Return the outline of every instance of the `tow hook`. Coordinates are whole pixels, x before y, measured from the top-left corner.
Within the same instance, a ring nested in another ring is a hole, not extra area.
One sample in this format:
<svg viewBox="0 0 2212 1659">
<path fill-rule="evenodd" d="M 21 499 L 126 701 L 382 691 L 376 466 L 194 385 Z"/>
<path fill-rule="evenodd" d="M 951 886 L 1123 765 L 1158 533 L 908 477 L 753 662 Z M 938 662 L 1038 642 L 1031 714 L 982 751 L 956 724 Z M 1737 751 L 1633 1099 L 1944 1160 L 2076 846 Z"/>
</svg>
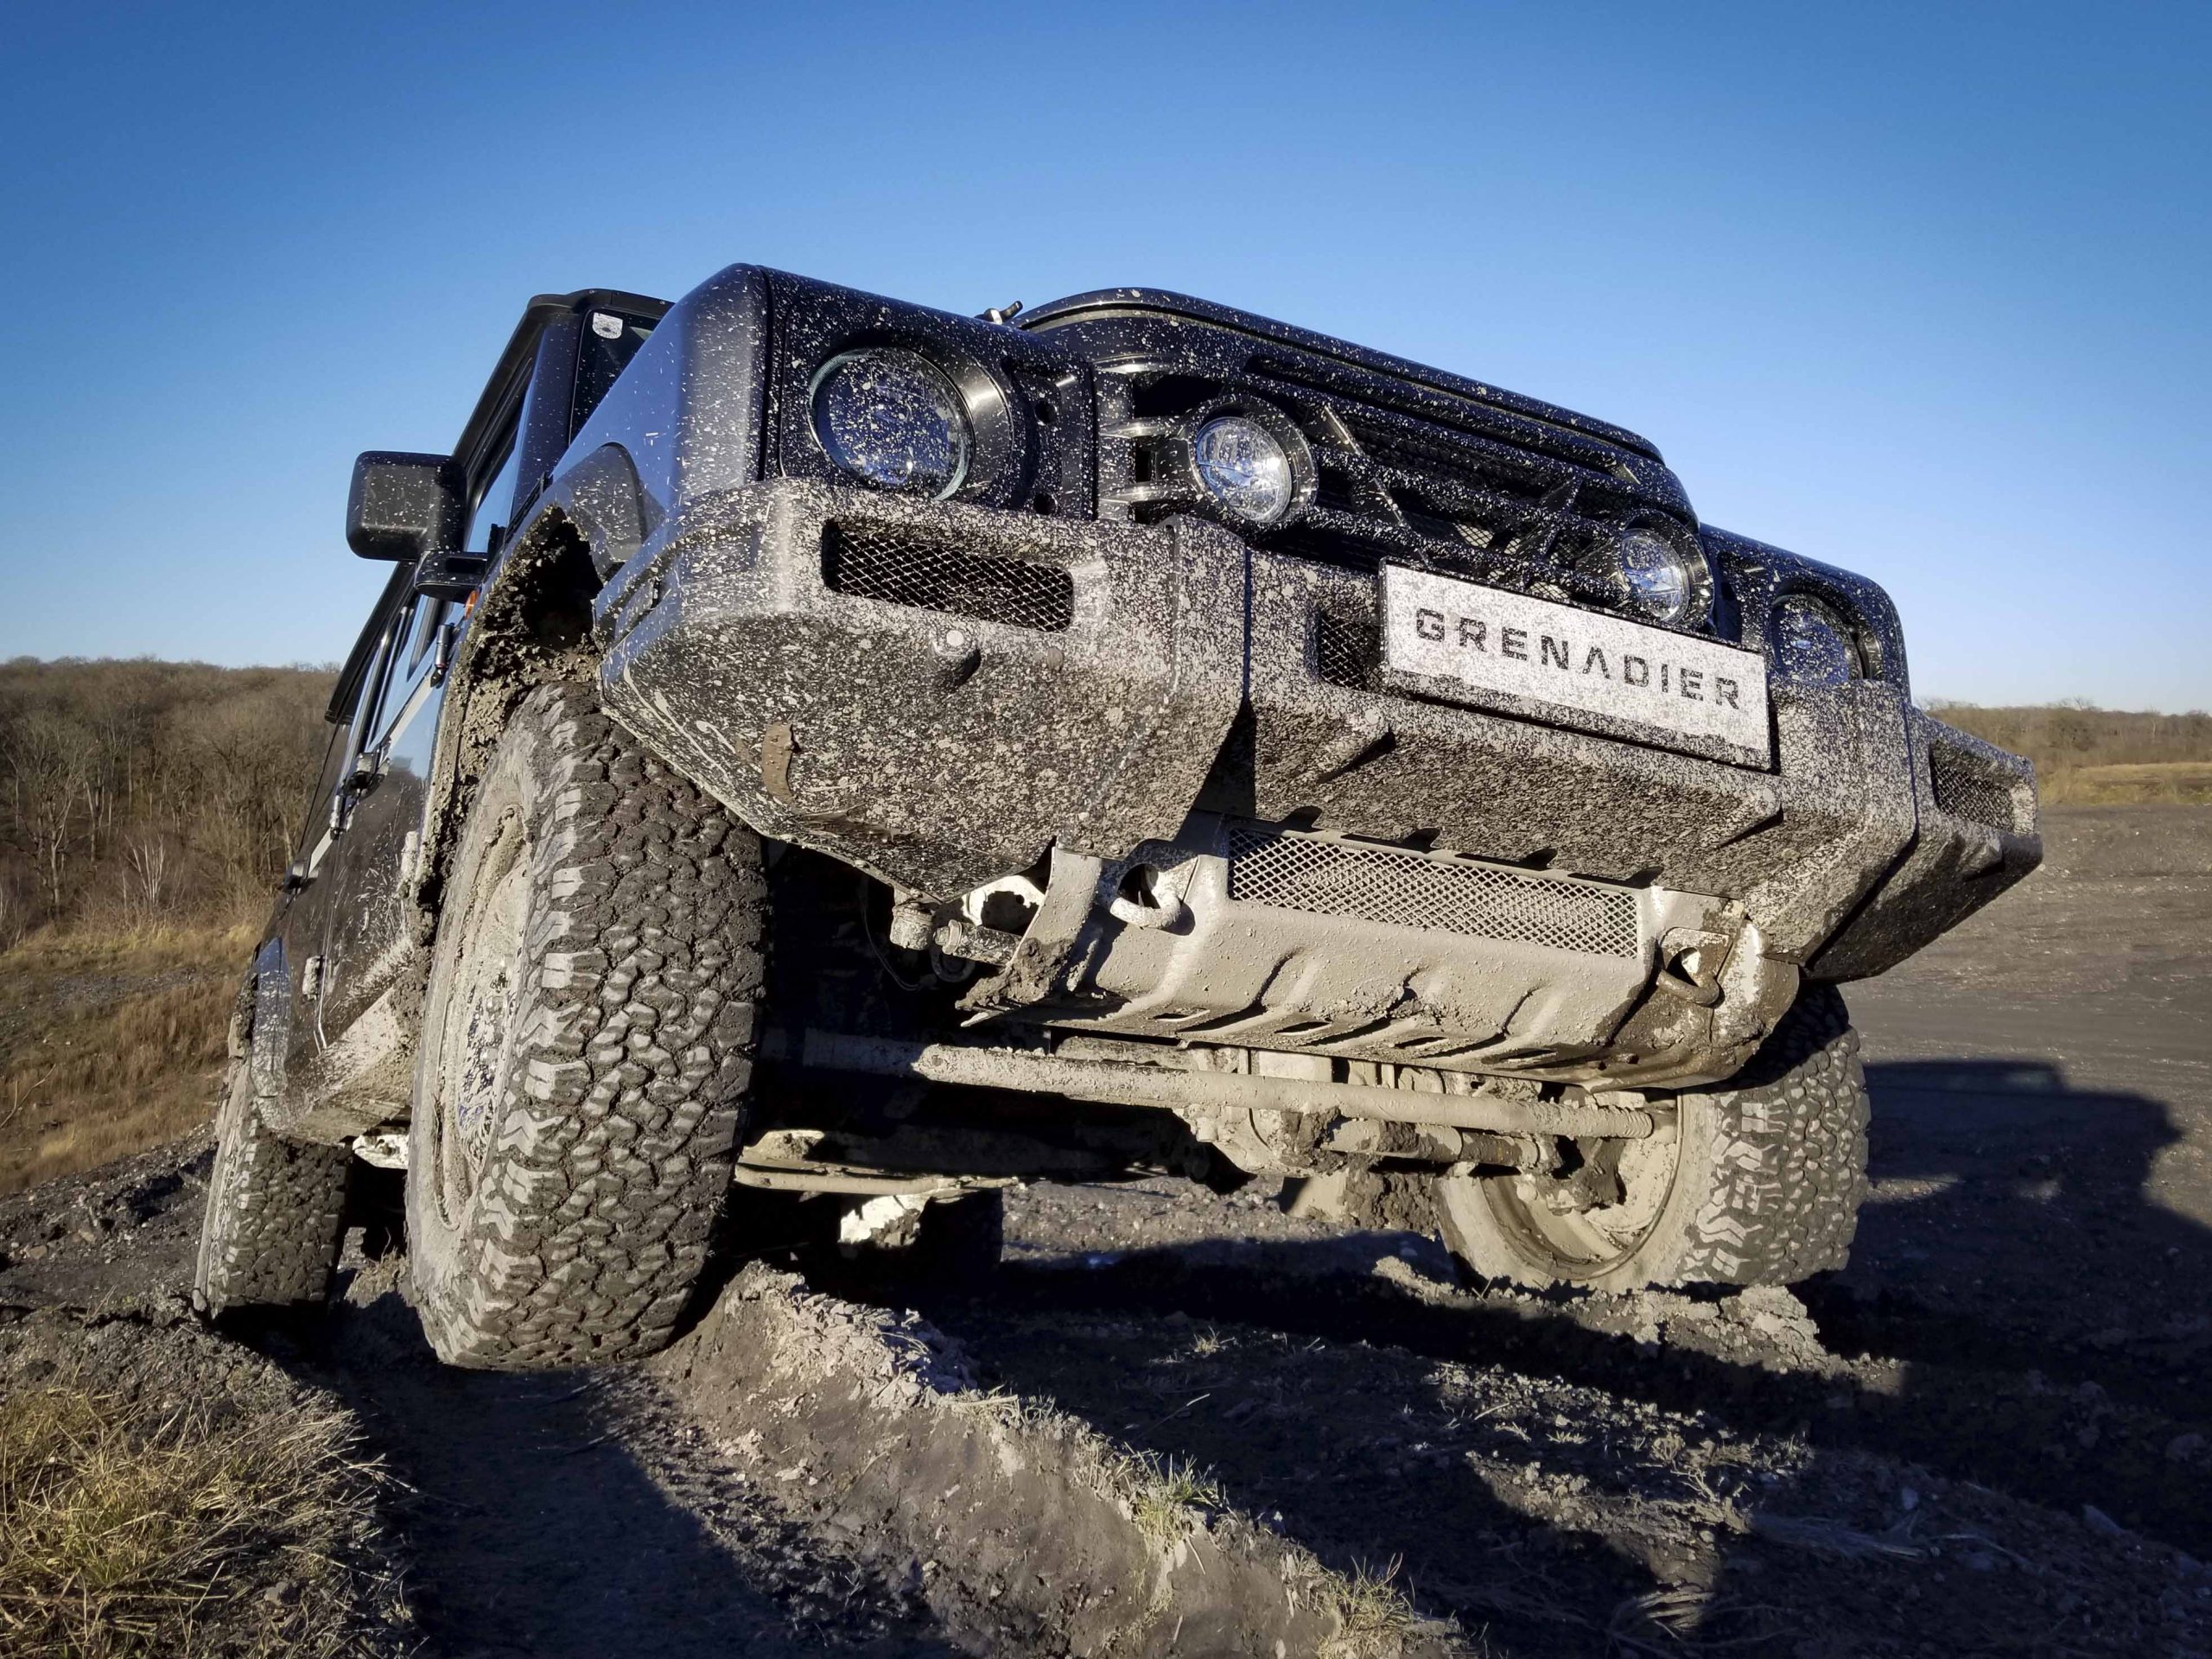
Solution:
<svg viewBox="0 0 2212 1659">
<path fill-rule="evenodd" d="M 1655 988 L 1694 1007 L 1707 1007 L 1718 1004 L 1723 992 L 1718 978 L 1726 954 L 1728 940 L 1719 933 L 1672 930 L 1661 940 L 1661 963 L 1654 981 Z"/>
<path fill-rule="evenodd" d="M 1128 926 L 1173 930 L 1189 916 L 1188 907 L 1179 895 L 1165 887 L 1160 869 L 1148 863 L 1138 863 L 1125 872 L 1107 906 L 1110 914 Z"/>
</svg>

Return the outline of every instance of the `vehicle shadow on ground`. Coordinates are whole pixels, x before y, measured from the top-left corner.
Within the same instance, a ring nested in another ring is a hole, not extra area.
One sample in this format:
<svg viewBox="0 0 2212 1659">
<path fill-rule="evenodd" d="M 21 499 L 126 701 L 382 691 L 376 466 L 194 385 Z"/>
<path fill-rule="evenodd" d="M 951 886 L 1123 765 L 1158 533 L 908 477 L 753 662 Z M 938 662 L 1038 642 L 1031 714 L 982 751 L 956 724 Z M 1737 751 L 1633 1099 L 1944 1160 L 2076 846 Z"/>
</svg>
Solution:
<svg viewBox="0 0 2212 1659">
<path fill-rule="evenodd" d="M 830 1582 L 810 1551 L 807 1599 L 827 1616 L 818 1627 L 791 1603 L 791 1583 L 760 1583 L 748 1567 L 779 1552 L 775 1530 L 706 1480 L 674 1497 L 633 1456 L 618 1431 L 629 1427 L 605 1377 L 575 1371 L 508 1375 L 450 1369 L 435 1361 L 412 1312 L 394 1291 L 336 1304 L 317 1329 L 263 1335 L 257 1345 L 296 1376 L 337 1395 L 360 1416 L 403 1492 L 397 1502 L 410 1553 L 436 1567 L 410 1589 L 433 1659 L 605 1659 L 605 1656 L 813 1655 L 830 1646 L 872 1659 L 912 1659 L 957 1653 L 911 1601 L 899 1608 L 893 1629 L 868 1640 L 836 1613 L 840 1599 L 880 1599 L 883 1592 L 857 1567 L 849 1585 Z M 744 1550 L 726 1548 L 708 1523 L 734 1524 L 747 1535 Z"/>
<path fill-rule="evenodd" d="M 1963 1061 L 1872 1068 L 1877 1178 L 1926 1183 L 1868 1211 L 1854 1277 L 1805 1290 L 1828 1351 L 1914 1362 L 1844 1376 L 1724 1357 L 1677 1342 L 1639 1343 L 1589 1323 L 1570 1297 L 1423 1297 L 1374 1267 L 1411 1241 L 1373 1232 L 1297 1242 L 1224 1238 L 1131 1252 L 1101 1264 L 1007 1265 L 991 1299 L 927 1303 L 925 1312 L 965 1344 L 993 1381 L 1053 1402 L 1127 1445 L 1216 1470 L 1230 1500 L 1278 1523 L 1341 1571 L 1396 1560 L 1427 1604 L 1535 1651 L 1582 1650 L 1581 1638 L 1542 1621 L 1560 1608 L 1618 1608 L 1675 1581 L 1673 1567 L 1531 1518 L 1517 1493 L 1411 1439 L 1402 1421 L 1436 1402 L 1433 1360 L 1497 1368 L 1714 1421 L 1733 1433 L 1796 1438 L 1820 1459 L 1862 1452 L 2018 1496 L 2072 1516 L 2089 1504 L 2127 1526 L 2200 1554 L 2212 1550 L 2205 1473 L 2166 1454 L 2175 1435 L 2206 1427 L 2202 1354 L 2175 1287 L 2212 1281 L 2212 1233 L 2145 1199 L 2150 1160 L 2176 1137 L 2165 1107 L 2142 1096 L 2075 1090 L 2048 1065 Z M 2155 1340 L 2113 1342 L 2110 1291 L 2052 1296 L 2051 1277 L 2078 1270 L 2134 1274 L 2133 1323 Z M 1185 1360 L 1198 1331 L 1241 1329 L 1230 1340 L 1277 1344 L 1217 1377 Z M 1410 1363 L 1331 1368 L 1313 1359 L 1313 1344 L 1395 1351 Z M 2091 1325 L 2079 1346 L 2053 1341 L 2037 1324 L 2054 1305 L 2064 1329 Z M 1947 1272 L 1922 1281 L 1916 1252 Z M 1761 1496 L 1787 1507 L 1788 1486 Z"/>
<path fill-rule="evenodd" d="M 2156 1202 L 2147 1190 L 2154 1160 L 2181 1138 L 2168 1106 L 2142 1094 L 2074 1088 L 2061 1066 L 2040 1060 L 2004 1058 L 1880 1063 L 1866 1068 L 1873 1103 L 1871 1166 L 1878 1198 L 1864 1209 L 1849 1271 L 1802 1292 L 1834 1351 L 2041 1374 L 2056 1382 L 2092 1382 L 2115 1396 L 2172 1413 L 2204 1409 L 2203 1384 L 2212 1367 L 2212 1317 L 2202 1288 L 2212 1282 L 2212 1230 Z"/>
</svg>

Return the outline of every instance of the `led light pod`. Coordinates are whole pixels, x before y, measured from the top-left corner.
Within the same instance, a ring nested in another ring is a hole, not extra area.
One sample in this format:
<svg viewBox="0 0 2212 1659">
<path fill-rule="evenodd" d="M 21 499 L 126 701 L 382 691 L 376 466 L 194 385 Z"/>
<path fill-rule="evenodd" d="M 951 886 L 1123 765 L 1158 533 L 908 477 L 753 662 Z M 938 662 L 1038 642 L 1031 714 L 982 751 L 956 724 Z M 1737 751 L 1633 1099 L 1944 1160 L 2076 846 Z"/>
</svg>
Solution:
<svg viewBox="0 0 2212 1659">
<path fill-rule="evenodd" d="M 835 357 L 817 373 L 811 393 L 812 427 L 823 451 L 843 473 L 877 488 L 943 499 L 958 491 L 967 474 L 975 437 L 960 393 L 943 371 L 916 352 L 897 347 L 870 347 Z"/>
<path fill-rule="evenodd" d="M 1784 677 L 1802 684 L 1827 686 L 1842 684 L 1864 675 L 1865 664 L 1853 629 L 1834 610 L 1821 601 L 1804 594 L 1786 594 L 1774 607 L 1770 625 L 1775 668 Z"/>
<path fill-rule="evenodd" d="M 1192 462 L 1200 484 L 1217 504 L 1229 515 L 1256 526 L 1272 525 L 1285 518 L 1298 496 L 1299 474 L 1287 445 L 1267 424 L 1245 414 L 1224 414 L 1204 423 L 1192 439 Z"/>
</svg>

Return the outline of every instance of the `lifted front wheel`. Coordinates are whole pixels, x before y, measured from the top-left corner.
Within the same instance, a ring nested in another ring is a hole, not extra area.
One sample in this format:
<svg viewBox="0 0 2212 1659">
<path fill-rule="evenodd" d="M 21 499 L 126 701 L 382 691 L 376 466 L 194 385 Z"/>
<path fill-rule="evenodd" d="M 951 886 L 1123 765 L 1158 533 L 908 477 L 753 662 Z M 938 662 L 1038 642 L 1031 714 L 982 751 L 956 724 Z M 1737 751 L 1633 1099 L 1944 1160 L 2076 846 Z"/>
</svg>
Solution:
<svg viewBox="0 0 2212 1659">
<path fill-rule="evenodd" d="M 1650 1138 L 1607 1148 L 1618 1160 L 1581 1186 L 1529 1176 L 1446 1177 L 1433 1182 L 1435 1214 L 1445 1244 L 1477 1275 L 1539 1287 L 1567 1283 L 1612 1293 L 1681 1284 L 1786 1285 L 1846 1263 L 1866 1183 L 1868 1101 L 1854 1033 L 1840 995 L 1831 986 L 1808 988 L 1749 1065 L 1725 1087 L 1678 1096 Z"/>
</svg>

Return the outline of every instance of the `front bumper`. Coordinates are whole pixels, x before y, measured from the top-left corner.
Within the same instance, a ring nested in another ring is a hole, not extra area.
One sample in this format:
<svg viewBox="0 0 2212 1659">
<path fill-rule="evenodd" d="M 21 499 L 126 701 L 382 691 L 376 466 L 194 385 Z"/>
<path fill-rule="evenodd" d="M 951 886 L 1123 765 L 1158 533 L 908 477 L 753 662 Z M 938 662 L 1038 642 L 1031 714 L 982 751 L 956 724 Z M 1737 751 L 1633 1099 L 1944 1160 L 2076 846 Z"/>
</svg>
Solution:
<svg viewBox="0 0 2212 1659">
<path fill-rule="evenodd" d="M 1372 613 L 1373 576 L 1249 549 L 1225 530 L 1183 518 L 1160 526 L 1079 523 L 788 480 L 732 488 L 696 501 L 610 582 L 595 613 L 607 709 L 764 834 L 823 851 L 933 902 L 1039 864 L 1050 848 L 1126 863 L 1143 842 L 1175 843 L 1197 808 L 1242 820 L 1422 847 L 1647 893 L 1652 914 L 1675 915 L 1693 895 L 1701 929 L 1727 933 L 1728 982 L 1717 1007 L 1650 1006 L 1650 982 L 1665 969 L 1662 927 L 1643 939 L 1631 982 L 1568 999 L 1588 1014 L 1548 1020 L 1542 1042 L 1504 1045 L 1497 1068 L 1588 1079 L 1601 1050 L 1638 1049 L 1640 1080 L 1727 1074 L 1786 1006 L 1800 973 L 1847 979 L 1888 967 L 2031 870 L 2040 855 L 2026 765 L 1928 719 L 1878 681 L 1814 690 L 1774 682 L 1775 766 L 1761 771 L 1343 683 L 1316 659 L 1318 618 Z M 1544 1001 L 1525 984 L 1492 1001 L 1506 1013 Z M 1245 1041 L 1285 1047 L 1262 1020 Z M 1586 962 L 1551 977 L 1587 985 Z M 1381 948 L 1338 933 L 1345 952 Z"/>
<path fill-rule="evenodd" d="M 606 707 L 764 834 L 823 851 L 925 898 L 946 899 L 1036 864 L 1050 846 L 1117 852 L 1180 827 L 1241 703 L 1244 633 L 1241 544 L 1223 531 L 1187 520 L 1160 529 L 1094 525 L 785 480 L 731 489 L 694 505 L 602 593 L 596 616 Z M 937 609 L 870 595 L 883 592 L 939 601 Z M 1039 626 L 990 619 L 992 613 L 1026 616 Z"/>
</svg>

